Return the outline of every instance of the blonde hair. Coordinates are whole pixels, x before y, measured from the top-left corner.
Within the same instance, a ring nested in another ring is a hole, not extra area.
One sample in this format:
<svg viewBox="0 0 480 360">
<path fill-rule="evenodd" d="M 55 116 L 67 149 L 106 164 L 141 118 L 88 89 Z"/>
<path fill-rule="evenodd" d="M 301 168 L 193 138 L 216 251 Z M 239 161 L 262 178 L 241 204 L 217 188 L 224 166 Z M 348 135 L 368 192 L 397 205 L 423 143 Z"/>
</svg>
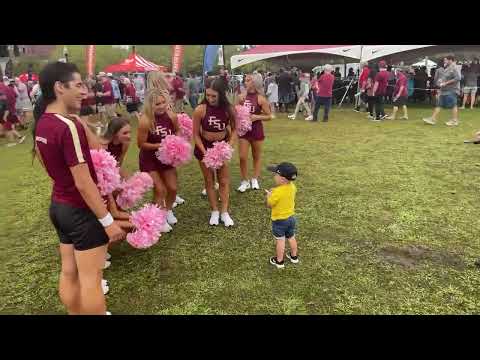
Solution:
<svg viewBox="0 0 480 360">
<path fill-rule="evenodd" d="M 257 73 L 255 73 L 250 75 L 252 78 L 253 83 L 257 93 L 263 96 L 264 96 L 263 80 L 261 75 Z"/>
<path fill-rule="evenodd" d="M 147 90 L 157 89 L 162 91 L 163 95 L 167 102 L 168 108 L 170 111 L 172 107 L 172 103 L 170 95 L 170 85 L 166 79 L 165 74 L 159 71 L 153 71 L 148 73 L 147 78 Z"/>
<path fill-rule="evenodd" d="M 144 109 L 144 113 L 147 118 L 150 122 L 150 128 L 154 130 L 155 116 L 153 109 L 153 105 L 157 98 L 159 97 L 163 97 L 167 102 L 167 104 L 169 103 L 168 100 L 169 101 L 167 97 L 165 97 L 165 94 L 163 90 L 157 88 L 153 88 L 149 90 L 148 90 L 145 96 Z"/>
</svg>

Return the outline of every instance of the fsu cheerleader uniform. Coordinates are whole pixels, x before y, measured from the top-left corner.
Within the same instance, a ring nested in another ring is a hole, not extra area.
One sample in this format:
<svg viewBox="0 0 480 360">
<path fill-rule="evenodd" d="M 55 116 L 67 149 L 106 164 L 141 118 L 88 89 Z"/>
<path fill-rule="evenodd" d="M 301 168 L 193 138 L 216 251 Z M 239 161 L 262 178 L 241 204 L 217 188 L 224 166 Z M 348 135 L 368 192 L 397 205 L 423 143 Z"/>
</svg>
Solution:
<svg viewBox="0 0 480 360">
<path fill-rule="evenodd" d="M 242 136 L 239 136 L 240 139 L 244 139 L 250 141 L 263 141 L 265 138 L 263 126 L 263 122 L 260 120 L 252 122 L 252 129 Z M 261 107 L 258 102 L 258 94 L 256 93 L 250 94 L 252 93 L 247 93 L 244 103 L 244 106 L 248 106 L 250 110 L 250 114 L 261 115 L 262 111 Z"/>
<path fill-rule="evenodd" d="M 226 130 L 229 123 L 229 118 L 227 112 L 223 108 L 210 106 L 207 102 L 205 116 L 201 120 L 201 127 L 204 131 L 213 132 L 222 132 Z M 198 146 L 195 145 L 194 156 L 200 161 L 202 160 L 204 155 Z M 212 148 L 214 143 L 205 139 L 200 135 L 202 140 L 203 145 L 205 149 Z M 217 141 L 225 141 L 228 136 L 223 139 Z"/>
<path fill-rule="evenodd" d="M 154 130 L 150 129 L 148 133 L 147 142 L 152 144 L 161 143 L 164 138 L 168 135 L 175 135 L 175 129 L 172 121 L 166 112 L 161 114 L 155 114 L 155 121 Z M 173 167 L 160 162 L 155 155 L 156 150 L 150 150 L 140 149 L 139 158 L 139 163 L 140 171 L 145 172 L 158 171 L 162 171 L 170 169 L 173 169 Z"/>
</svg>

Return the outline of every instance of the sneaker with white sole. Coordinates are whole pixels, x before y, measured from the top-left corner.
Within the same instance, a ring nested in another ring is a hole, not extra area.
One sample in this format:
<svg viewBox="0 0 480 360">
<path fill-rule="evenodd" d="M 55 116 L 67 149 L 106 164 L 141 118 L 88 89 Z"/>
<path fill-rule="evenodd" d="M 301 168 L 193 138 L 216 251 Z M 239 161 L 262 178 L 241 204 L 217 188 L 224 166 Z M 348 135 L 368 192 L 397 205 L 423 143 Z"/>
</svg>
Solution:
<svg viewBox="0 0 480 360">
<path fill-rule="evenodd" d="M 436 120 L 435 122 L 432 118 L 423 118 L 423 121 L 427 124 L 431 125 L 435 125 L 436 124 Z"/>
<path fill-rule="evenodd" d="M 162 233 L 167 233 L 173 230 L 173 228 L 167 223 L 169 222 L 165 222 L 165 223 L 162 227 L 160 231 Z"/>
<path fill-rule="evenodd" d="M 209 223 L 210 225 L 215 226 L 219 225 L 219 211 L 212 211 L 211 213 L 211 217 Z"/>
<path fill-rule="evenodd" d="M 367 117 L 367 118 L 373 120 L 371 119 L 375 119 L 375 117 L 369 114 Z"/>
<path fill-rule="evenodd" d="M 283 260 L 280 264 L 280 262 L 278 262 L 276 257 L 271 257 L 269 260 L 270 264 L 274 265 L 278 269 L 283 269 L 285 267 L 284 262 Z"/>
<path fill-rule="evenodd" d="M 305 121 L 313 121 L 313 116 L 311 115 L 307 117 L 306 116 Z"/>
<path fill-rule="evenodd" d="M 167 222 L 169 225 L 173 225 L 177 223 L 178 221 L 174 214 L 172 210 L 168 210 L 167 213 Z"/>
<path fill-rule="evenodd" d="M 255 190 L 259 190 L 260 189 L 259 184 L 257 179 L 252 179 L 251 182 L 251 189 Z"/>
<path fill-rule="evenodd" d="M 399 119 L 403 120 L 408 120 L 408 116 L 404 116 Z"/>
<path fill-rule="evenodd" d="M 111 262 L 106 260 L 103 268 L 104 270 L 110 267 L 111 263 Z"/>
<path fill-rule="evenodd" d="M 294 120 L 295 120 L 296 116 L 295 118 L 295 115 L 292 114 L 287 116 L 289 118 L 287 119 Z"/>
<path fill-rule="evenodd" d="M 109 288 L 107 280 L 102 279 L 101 284 L 104 295 L 107 295 L 109 292 Z"/>
<path fill-rule="evenodd" d="M 244 193 L 246 190 L 251 188 L 250 183 L 248 180 L 243 180 L 240 185 L 238 189 L 236 190 L 242 193 Z"/>
<path fill-rule="evenodd" d="M 111 258 L 111 254 L 107 252 L 106 255 L 106 260 L 110 260 Z"/>
<path fill-rule="evenodd" d="M 175 201 L 172 205 L 172 209 L 177 207 L 178 205 Z"/>
<path fill-rule="evenodd" d="M 234 225 L 234 223 L 229 214 L 227 212 L 221 214 L 221 221 L 224 223 L 225 227 L 229 227 Z"/>
<path fill-rule="evenodd" d="M 25 135 L 21 137 L 18 141 L 19 144 L 23 143 L 25 141 L 26 137 Z"/>
<path fill-rule="evenodd" d="M 286 254 L 286 257 L 292 262 L 290 263 L 297 264 L 299 262 L 298 255 L 294 257 L 295 256 L 292 256 L 290 252 Z"/>
<path fill-rule="evenodd" d="M 447 126 L 457 126 L 459 125 L 458 121 L 451 120 L 445 123 Z"/>
<path fill-rule="evenodd" d="M 175 200 L 175 204 L 176 202 L 179 206 L 180 205 L 185 203 L 185 200 L 179 196 L 177 195 Z"/>
</svg>

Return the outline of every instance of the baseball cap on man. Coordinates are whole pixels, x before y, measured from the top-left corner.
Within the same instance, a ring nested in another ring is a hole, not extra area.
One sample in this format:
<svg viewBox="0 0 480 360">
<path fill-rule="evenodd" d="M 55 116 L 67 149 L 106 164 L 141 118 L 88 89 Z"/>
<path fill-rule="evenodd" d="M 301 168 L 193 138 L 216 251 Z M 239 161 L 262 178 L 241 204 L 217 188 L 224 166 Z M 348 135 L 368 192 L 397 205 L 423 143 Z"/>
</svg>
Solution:
<svg viewBox="0 0 480 360">
<path fill-rule="evenodd" d="M 277 174 L 287 179 L 288 180 L 295 180 L 297 177 L 297 168 L 292 163 L 286 162 L 279 163 L 281 164 L 266 167 L 268 170 Z"/>
<path fill-rule="evenodd" d="M 106 76 L 105 72 L 99 72 L 98 75 L 100 77 L 105 77 Z"/>
</svg>

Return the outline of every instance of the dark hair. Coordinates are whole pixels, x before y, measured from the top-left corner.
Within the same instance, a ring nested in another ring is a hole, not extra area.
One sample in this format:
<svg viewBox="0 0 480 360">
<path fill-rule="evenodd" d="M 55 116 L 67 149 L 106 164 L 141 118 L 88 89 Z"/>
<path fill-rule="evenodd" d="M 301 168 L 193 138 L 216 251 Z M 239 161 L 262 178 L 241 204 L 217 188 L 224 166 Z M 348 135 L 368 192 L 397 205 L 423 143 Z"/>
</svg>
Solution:
<svg viewBox="0 0 480 360">
<path fill-rule="evenodd" d="M 448 55 L 445 57 L 447 60 L 454 61 L 455 61 L 455 56 L 453 55 Z"/>
<path fill-rule="evenodd" d="M 208 105 L 208 101 L 206 95 L 206 89 L 212 89 L 218 93 L 218 101 L 219 107 L 223 108 L 228 113 L 232 130 L 235 129 L 235 115 L 231 105 L 227 97 L 226 92 L 226 88 L 225 83 L 223 79 L 217 78 L 207 78 L 205 82 L 205 91 L 204 98 L 201 104 L 205 104 Z"/>
<path fill-rule="evenodd" d="M 80 73 L 76 65 L 72 63 L 54 62 L 46 65 L 39 74 L 39 82 L 41 90 L 41 95 L 37 101 L 33 110 L 34 122 L 32 127 L 33 143 L 33 154 L 35 157 L 35 132 L 38 121 L 45 111 L 48 105 L 55 101 L 56 97 L 54 87 L 56 82 L 61 82 L 67 86 L 69 81 L 73 80 L 73 73 Z"/>
<path fill-rule="evenodd" d="M 123 117 L 114 117 L 116 118 L 112 118 L 108 125 L 107 129 L 104 135 L 103 136 L 106 140 L 111 141 L 116 134 L 125 126 L 130 124 L 129 120 L 127 118 Z"/>
</svg>

